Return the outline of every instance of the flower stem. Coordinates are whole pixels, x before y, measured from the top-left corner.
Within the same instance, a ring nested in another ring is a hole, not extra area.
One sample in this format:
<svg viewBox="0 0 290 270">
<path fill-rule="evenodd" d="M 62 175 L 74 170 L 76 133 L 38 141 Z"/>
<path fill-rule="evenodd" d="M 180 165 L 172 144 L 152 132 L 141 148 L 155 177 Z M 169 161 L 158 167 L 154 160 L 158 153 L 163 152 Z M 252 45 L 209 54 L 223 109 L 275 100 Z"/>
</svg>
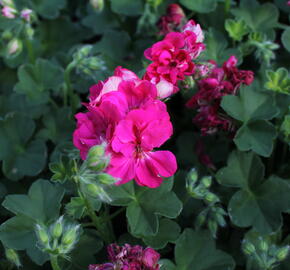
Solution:
<svg viewBox="0 0 290 270">
<path fill-rule="evenodd" d="M 61 270 L 60 266 L 58 264 L 57 256 L 53 255 L 51 255 L 50 258 L 51 265 L 53 270 Z"/>
<path fill-rule="evenodd" d="M 227 14 L 229 12 L 231 5 L 231 0 L 225 0 L 225 13 Z"/>
<path fill-rule="evenodd" d="M 73 70 L 75 66 L 75 62 L 73 60 L 66 68 L 64 72 L 64 83 L 65 81 L 64 90 L 64 105 L 67 106 L 68 102 L 68 96 L 70 99 L 70 103 L 72 106 L 73 102 L 73 91 L 70 76 L 71 71 Z"/>
<path fill-rule="evenodd" d="M 35 58 L 33 46 L 31 41 L 32 40 L 28 38 L 24 40 L 26 41 L 25 42 L 28 53 L 29 62 L 33 64 L 34 64 L 35 60 Z"/>
</svg>

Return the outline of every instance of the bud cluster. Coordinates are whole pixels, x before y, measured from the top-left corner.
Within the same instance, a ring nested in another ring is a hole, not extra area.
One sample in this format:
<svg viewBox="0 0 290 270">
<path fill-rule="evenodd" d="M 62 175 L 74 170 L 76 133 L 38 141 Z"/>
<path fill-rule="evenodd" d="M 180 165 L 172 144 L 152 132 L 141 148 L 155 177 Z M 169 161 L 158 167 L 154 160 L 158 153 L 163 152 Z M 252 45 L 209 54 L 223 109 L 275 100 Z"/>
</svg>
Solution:
<svg viewBox="0 0 290 270">
<path fill-rule="evenodd" d="M 260 269 L 267 270 L 271 270 L 277 266 L 278 266 L 280 262 L 286 259 L 289 253 L 290 247 L 289 245 L 279 246 L 275 244 L 270 240 L 266 237 L 259 236 L 255 239 L 244 239 L 242 243 L 242 249 L 244 253 L 247 257 L 252 259 L 257 265 Z"/>
<path fill-rule="evenodd" d="M 84 46 L 83 46 L 79 49 L 73 54 L 73 65 L 79 73 L 83 73 L 87 75 L 92 76 L 94 75 L 95 71 L 99 70 L 103 71 L 106 70 L 105 62 L 99 57 L 101 56 L 95 56 L 93 50 L 93 46 L 91 45 L 86 45 Z"/>
<path fill-rule="evenodd" d="M 74 224 L 68 221 L 64 220 L 63 216 L 59 217 L 54 223 L 49 226 L 46 226 L 42 224 L 37 224 L 35 230 L 37 235 L 38 241 L 38 247 L 43 251 L 48 253 L 52 255 L 61 255 L 63 256 L 71 251 L 79 240 L 80 232 L 80 224 Z"/>
<path fill-rule="evenodd" d="M 5 255 L 7 260 L 18 268 L 22 266 L 18 253 L 13 249 L 9 248 L 5 248 Z"/>
<path fill-rule="evenodd" d="M 214 237 L 216 237 L 218 226 L 224 227 L 226 224 L 225 217 L 227 214 L 223 208 L 219 205 L 220 201 L 219 197 L 209 190 L 212 183 L 212 178 L 209 176 L 202 177 L 201 179 L 198 178 L 198 174 L 196 170 L 192 169 L 188 174 L 186 180 L 186 186 L 187 190 L 191 197 L 197 199 L 202 200 L 208 205 L 205 209 L 200 212 L 196 219 L 196 223 L 197 229 L 206 224 L 209 229 Z"/>
</svg>

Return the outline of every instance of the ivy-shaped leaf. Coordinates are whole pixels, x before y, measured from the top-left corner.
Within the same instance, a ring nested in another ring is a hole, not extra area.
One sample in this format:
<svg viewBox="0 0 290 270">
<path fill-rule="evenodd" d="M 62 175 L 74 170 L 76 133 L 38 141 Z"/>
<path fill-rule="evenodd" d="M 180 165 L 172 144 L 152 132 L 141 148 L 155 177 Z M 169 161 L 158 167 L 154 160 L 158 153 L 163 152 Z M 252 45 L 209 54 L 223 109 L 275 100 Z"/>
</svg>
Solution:
<svg viewBox="0 0 290 270">
<path fill-rule="evenodd" d="M 149 237 L 144 238 L 143 240 L 145 244 L 155 249 L 160 249 L 164 248 L 167 244 L 169 242 L 174 243 L 177 239 L 179 236 L 181 230 L 179 225 L 175 222 L 171 220 L 167 219 L 161 219 L 158 232 L 157 235 Z"/>
<path fill-rule="evenodd" d="M 289 198 L 290 186 L 287 182 L 278 177 L 274 176 L 270 177 L 268 180 L 264 180 L 264 167 L 259 157 L 252 153 L 234 152 L 229 157 L 227 166 L 218 171 L 216 177 L 220 184 L 227 186 L 241 188 L 232 197 L 228 206 L 228 211 L 231 219 L 234 224 L 241 227 L 249 227 L 251 226 L 261 234 L 267 234 L 278 230 L 282 224 L 282 220 L 281 213 L 290 210 L 290 202 Z"/>
<path fill-rule="evenodd" d="M 43 170 L 46 160 L 46 147 L 44 141 L 39 139 L 33 140 L 30 139 L 35 129 L 35 124 L 33 120 L 26 116 L 18 114 L 10 114 L 4 119 L 0 120 L 0 143 L 1 147 L 0 156 L 0 160 L 3 160 L 2 167 L 3 171 L 7 178 L 14 180 L 18 180 L 24 176 L 35 176 Z"/>
<path fill-rule="evenodd" d="M 35 64 L 26 64 L 22 66 L 18 69 L 18 76 L 19 82 L 15 86 L 14 90 L 18 93 L 25 94 L 29 100 L 36 104 L 42 104 L 47 102 L 49 98 L 49 90 L 58 91 L 63 81 L 63 69 L 56 64 L 48 60 L 41 59 L 37 59 Z"/>
<path fill-rule="evenodd" d="M 175 256 L 176 266 L 174 269 L 172 263 L 168 262 L 164 262 L 171 268 L 167 268 L 169 269 L 176 270 L 222 270 L 228 269 L 229 270 L 234 269 L 235 263 L 232 257 L 226 253 L 217 249 L 216 249 L 214 240 L 209 232 L 205 231 L 194 231 L 191 229 L 185 229 L 185 230 L 177 241 L 175 248 Z M 167 269 L 165 266 L 165 268 L 160 269 Z"/>
<path fill-rule="evenodd" d="M 283 32 L 282 37 L 281 39 L 284 46 L 287 51 L 290 52 L 290 27 L 289 27 Z"/>
<path fill-rule="evenodd" d="M 175 194 L 175 193 L 171 191 L 173 183 L 172 179 L 168 179 L 157 189 L 152 189 L 144 187 L 135 187 L 132 181 L 124 185 L 112 187 L 108 192 L 112 199 L 111 205 L 127 206 L 126 213 L 130 231 L 134 236 L 143 237 L 153 236 L 158 233 L 159 225 L 159 216 L 163 216 L 169 218 L 176 218 L 180 213 L 182 208 L 182 204 Z"/>
<path fill-rule="evenodd" d="M 274 103 L 274 99 L 267 93 L 263 93 L 254 89 L 259 85 L 240 88 L 239 96 L 229 95 L 223 97 L 221 105 L 224 110 L 232 117 L 244 123 L 237 132 L 234 141 L 239 149 L 242 151 L 252 150 L 262 156 L 269 157 L 273 148 L 273 141 L 277 134 L 274 126 L 268 121 L 277 115 L 279 111 L 278 110 Z"/>
<path fill-rule="evenodd" d="M 278 23 L 279 12 L 278 8 L 274 5 L 270 3 L 266 3 L 261 5 L 255 0 L 241 0 L 240 3 L 240 8 L 232 9 L 232 13 L 239 19 L 244 21 L 253 32 L 261 32 L 267 34 L 269 38 L 274 38 L 274 27 L 276 27 Z"/>
<path fill-rule="evenodd" d="M 275 71 L 269 70 L 266 73 L 267 79 L 268 79 L 265 85 L 266 88 L 273 91 L 290 95 L 290 79 L 289 74 L 287 69 L 281 67 Z"/>
<path fill-rule="evenodd" d="M 64 194 L 64 190 L 59 186 L 54 185 L 45 180 L 38 180 L 32 184 L 27 195 L 7 195 L 3 203 L 3 207 L 12 212 L 16 215 L 2 224 L 0 227 L 0 239 L 5 246 L 11 248 L 18 250 L 26 250 L 28 254 L 35 263 L 41 265 L 49 258 L 41 252 L 36 247 L 37 238 L 35 232 L 34 233 L 36 223 L 46 223 L 58 217 L 61 204 L 60 203 Z"/>
</svg>

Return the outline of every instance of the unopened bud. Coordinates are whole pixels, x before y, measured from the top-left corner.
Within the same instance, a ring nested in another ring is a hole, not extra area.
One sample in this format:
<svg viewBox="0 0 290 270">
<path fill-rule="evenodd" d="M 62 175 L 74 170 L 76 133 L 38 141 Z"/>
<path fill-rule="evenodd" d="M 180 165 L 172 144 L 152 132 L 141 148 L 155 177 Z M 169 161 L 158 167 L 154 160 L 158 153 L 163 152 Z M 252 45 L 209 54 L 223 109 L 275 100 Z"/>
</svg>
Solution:
<svg viewBox="0 0 290 270">
<path fill-rule="evenodd" d="M 61 216 L 55 223 L 53 226 L 52 231 L 52 236 L 57 239 L 62 235 L 63 229 L 63 216 Z"/>
<path fill-rule="evenodd" d="M 9 56 L 15 56 L 21 53 L 23 46 L 22 41 L 16 38 L 13 39 L 8 43 L 7 48 L 7 52 Z"/>
<path fill-rule="evenodd" d="M 218 222 L 219 226 L 224 227 L 226 226 L 226 222 L 224 216 L 218 213 L 215 214 L 216 218 L 217 222 Z"/>
<path fill-rule="evenodd" d="M 208 192 L 205 196 L 205 198 L 204 198 L 207 202 L 211 203 L 218 202 L 219 200 L 219 199 L 214 193 Z"/>
<path fill-rule="evenodd" d="M 108 174 L 104 173 L 101 173 L 97 175 L 97 178 L 99 182 L 105 185 L 111 185 L 115 183 L 116 181 L 116 179 L 112 176 Z"/>
<path fill-rule="evenodd" d="M 9 19 L 14 19 L 16 17 L 17 11 L 17 10 L 10 6 L 4 6 L 1 11 L 3 16 Z"/>
<path fill-rule="evenodd" d="M 27 9 L 23 9 L 21 12 L 21 19 L 22 17 L 25 21 L 30 22 L 33 11 L 31 9 L 25 8 Z"/>
<path fill-rule="evenodd" d="M 20 267 L 21 265 L 20 259 L 17 252 L 13 249 L 7 248 L 5 248 L 5 253 L 7 260 L 8 260 L 12 263 L 17 267 Z"/>
<path fill-rule="evenodd" d="M 110 160 L 109 156 L 106 155 L 105 150 L 105 145 L 101 144 L 103 145 L 97 145 L 91 148 L 89 151 L 87 159 L 87 163 L 89 168 L 95 171 L 101 171 L 105 169 L 108 165 Z"/>
<path fill-rule="evenodd" d="M 264 252 L 267 252 L 269 248 L 269 246 L 267 242 L 267 241 L 262 238 L 260 238 L 258 244 L 259 249 Z"/>
<path fill-rule="evenodd" d="M 216 221 L 210 219 L 208 222 L 208 227 L 210 230 L 214 238 L 215 236 L 216 238 L 216 234 L 217 232 L 218 226 L 216 222 Z"/>
<path fill-rule="evenodd" d="M 276 256 L 279 261 L 281 261 L 285 260 L 288 255 L 289 251 L 289 246 L 286 246 L 281 248 L 277 251 Z"/>
<path fill-rule="evenodd" d="M 49 236 L 47 232 L 46 228 L 42 227 L 41 225 L 37 224 L 36 227 L 36 232 L 39 239 L 41 243 L 45 246 L 49 243 Z"/>
<path fill-rule="evenodd" d="M 210 187 L 212 182 L 212 178 L 209 176 L 204 177 L 202 178 L 201 183 L 205 186 L 203 187 L 209 188 Z"/>
<path fill-rule="evenodd" d="M 197 227 L 201 227 L 203 224 L 204 226 L 204 224 L 206 220 L 206 213 L 203 212 L 199 214 L 196 221 L 196 225 Z"/>
<path fill-rule="evenodd" d="M 198 179 L 198 175 L 197 171 L 193 168 L 194 169 L 191 169 L 187 176 L 187 185 L 190 186 L 194 186 L 196 183 Z"/>
<path fill-rule="evenodd" d="M 98 12 L 101 12 L 103 10 L 104 6 L 104 0 L 90 0 L 90 3 L 93 8 Z"/>
<path fill-rule="evenodd" d="M 242 248 L 244 253 L 248 255 L 253 255 L 256 251 L 255 246 L 253 244 L 246 240 L 245 241 L 244 239 Z"/>
<path fill-rule="evenodd" d="M 67 246 L 71 247 L 76 241 L 77 240 L 79 231 L 80 225 L 76 225 L 71 227 L 67 230 L 66 230 L 62 238 L 61 244 L 65 246 Z"/>
</svg>

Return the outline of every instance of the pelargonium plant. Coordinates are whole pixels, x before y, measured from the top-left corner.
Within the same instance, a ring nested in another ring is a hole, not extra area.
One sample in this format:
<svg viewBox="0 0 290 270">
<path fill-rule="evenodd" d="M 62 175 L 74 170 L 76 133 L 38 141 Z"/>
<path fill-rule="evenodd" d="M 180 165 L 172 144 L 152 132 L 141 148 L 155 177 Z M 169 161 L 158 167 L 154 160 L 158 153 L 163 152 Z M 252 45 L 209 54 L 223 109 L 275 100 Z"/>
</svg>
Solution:
<svg viewBox="0 0 290 270">
<path fill-rule="evenodd" d="M 290 238 L 289 234 L 290 192 L 289 148 L 290 144 L 290 49 L 289 0 L 206 0 L 202 1 L 136 0 L 41 1 L 0 0 L 0 33 L 1 78 L 0 111 L 0 160 L 1 164 L 0 197 L 0 269 L 106 270 L 285 270 L 290 268 Z"/>
</svg>

